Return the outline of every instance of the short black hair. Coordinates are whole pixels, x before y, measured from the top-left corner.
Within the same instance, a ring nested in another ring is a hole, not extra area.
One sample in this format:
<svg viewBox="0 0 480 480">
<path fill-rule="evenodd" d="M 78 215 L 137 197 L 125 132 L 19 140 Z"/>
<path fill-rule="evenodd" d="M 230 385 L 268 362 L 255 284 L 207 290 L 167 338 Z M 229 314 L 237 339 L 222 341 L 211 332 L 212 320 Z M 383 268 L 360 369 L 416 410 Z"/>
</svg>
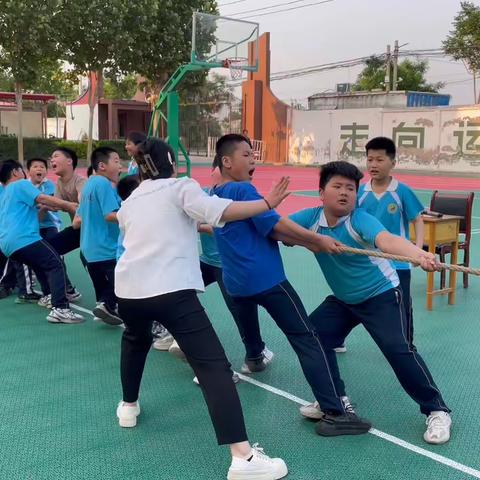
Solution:
<svg viewBox="0 0 480 480">
<path fill-rule="evenodd" d="M 42 158 L 30 158 L 32 159 L 28 159 L 26 163 L 27 169 L 29 171 L 33 162 L 39 162 L 43 163 L 46 169 L 48 170 L 48 163 L 46 159 Z"/>
<path fill-rule="evenodd" d="M 123 178 L 118 182 L 117 187 L 117 192 L 122 200 L 126 200 L 137 187 L 139 186 L 140 182 L 138 175 L 128 175 Z"/>
<path fill-rule="evenodd" d="M 212 166 L 213 169 L 217 167 L 217 165 L 222 172 L 223 166 L 222 158 L 225 156 L 229 156 L 233 154 L 239 144 L 245 142 L 252 148 L 251 140 L 243 135 L 237 134 L 226 134 L 218 139 L 215 150 L 216 152 Z"/>
<path fill-rule="evenodd" d="M 91 155 L 91 165 L 94 171 L 97 172 L 99 167 L 99 163 L 108 163 L 111 154 L 115 153 L 118 154 L 118 153 L 115 149 L 108 147 L 99 147 L 94 149 Z"/>
<path fill-rule="evenodd" d="M 143 133 L 133 131 L 135 132 L 131 132 L 127 135 L 126 140 L 132 142 L 133 144 L 138 145 L 143 142 L 147 139 L 147 136 Z"/>
<path fill-rule="evenodd" d="M 55 151 L 59 151 L 63 153 L 66 157 L 71 159 L 73 168 L 75 170 L 78 164 L 78 157 L 75 151 L 69 148 L 65 147 L 59 147 L 54 150 Z"/>
<path fill-rule="evenodd" d="M 0 183 L 4 184 L 8 182 L 11 178 L 12 176 L 12 172 L 19 169 L 23 169 L 22 165 L 17 161 L 10 159 L 3 161 L 0 166 Z"/>
<path fill-rule="evenodd" d="M 93 173 L 93 169 L 92 165 L 89 165 L 87 169 L 87 177 L 93 176 L 92 175 Z"/>
<path fill-rule="evenodd" d="M 139 173 L 142 179 L 161 179 L 170 178 L 173 174 L 175 170 L 176 160 L 174 151 L 167 143 L 157 138 L 149 138 L 145 141 L 138 145 L 138 152 L 135 159 L 139 167 Z"/>
<path fill-rule="evenodd" d="M 356 190 L 358 191 L 360 181 L 363 177 L 363 173 L 354 165 L 346 161 L 333 161 L 327 163 L 320 167 L 319 189 L 325 189 L 327 184 L 333 176 L 340 176 L 354 181 L 356 185 Z"/>
<path fill-rule="evenodd" d="M 396 155 L 396 148 L 395 144 L 391 138 L 385 137 L 375 137 L 368 142 L 365 147 L 366 152 L 367 156 L 369 150 L 385 150 L 388 157 L 392 160 L 394 160 Z"/>
</svg>

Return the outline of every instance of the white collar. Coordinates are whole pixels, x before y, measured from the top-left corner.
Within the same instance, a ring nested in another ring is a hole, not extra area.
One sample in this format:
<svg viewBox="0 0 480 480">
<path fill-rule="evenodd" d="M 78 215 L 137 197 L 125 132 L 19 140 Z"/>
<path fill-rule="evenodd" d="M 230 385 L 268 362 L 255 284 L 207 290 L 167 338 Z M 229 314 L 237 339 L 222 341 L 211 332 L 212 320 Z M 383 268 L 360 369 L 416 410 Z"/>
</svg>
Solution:
<svg viewBox="0 0 480 480">
<path fill-rule="evenodd" d="M 392 179 L 389 184 L 386 190 L 384 191 L 391 191 L 389 192 L 395 191 L 398 189 L 399 183 L 396 179 L 392 177 Z M 371 180 L 369 180 L 365 185 L 365 191 L 371 192 L 372 190 Z"/>
<path fill-rule="evenodd" d="M 332 227 L 329 226 L 324 211 L 324 209 L 322 209 L 319 220 L 318 221 L 318 226 L 324 228 L 335 228 L 345 222 L 351 215 L 351 213 L 348 215 L 339 218 L 337 221 L 336 225 Z"/>
</svg>

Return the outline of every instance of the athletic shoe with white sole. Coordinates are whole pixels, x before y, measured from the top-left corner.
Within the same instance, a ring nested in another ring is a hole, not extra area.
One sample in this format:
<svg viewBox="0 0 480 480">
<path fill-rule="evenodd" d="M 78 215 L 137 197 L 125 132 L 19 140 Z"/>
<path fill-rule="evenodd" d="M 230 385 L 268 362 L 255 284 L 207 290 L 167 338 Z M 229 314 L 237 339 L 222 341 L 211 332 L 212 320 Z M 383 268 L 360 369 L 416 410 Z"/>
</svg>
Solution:
<svg viewBox="0 0 480 480">
<path fill-rule="evenodd" d="M 347 352 L 347 348 L 346 348 L 345 344 L 344 344 L 332 349 L 337 353 L 343 353 Z"/>
<path fill-rule="evenodd" d="M 19 294 L 15 300 L 16 305 L 17 304 L 36 303 L 42 298 L 42 296 L 34 292 L 33 293 Z"/>
<path fill-rule="evenodd" d="M 49 315 L 47 316 L 47 320 L 51 323 L 74 324 L 81 323 L 85 320 L 83 316 L 72 311 L 71 309 L 67 308 L 66 309 L 58 308 L 53 307 Z"/>
<path fill-rule="evenodd" d="M 168 351 L 172 344 L 173 344 L 174 340 L 173 336 L 166 330 L 161 335 L 156 338 L 152 345 L 154 349 L 161 351 Z"/>
<path fill-rule="evenodd" d="M 71 289 L 73 290 L 67 291 L 67 298 L 69 302 L 74 302 L 78 301 L 82 298 L 82 294 L 75 288 Z"/>
<path fill-rule="evenodd" d="M 180 348 L 177 342 L 177 341 L 174 340 L 168 350 L 170 354 L 182 360 L 186 360 L 186 357 L 184 353 Z"/>
<path fill-rule="evenodd" d="M 105 323 L 112 326 L 117 326 L 123 324 L 122 319 L 118 315 L 118 311 L 113 311 L 104 303 L 100 302 L 95 307 L 92 312 L 94 316 L 99 318 Z"/>
<path fill-rule="evenodd" d="M 272 361 L 274 357 L 274 353 L 270 351 L 266 346 L 262 352 L 262 357 L 256 360 L 245 360 L 245 362 L 241 368 L 241 373 L 247 374 L 251 374 L 257 372 L 263 371 Z"/>
<path fill-rule="evenodd" d="M 140 406 L 138 401 L 133 405 L 128 405 L 124 403 L 126 402 L 121 401 L 118 406 L 116 412 L 119 422 L 119 426 L 126 428 L 131 428 L 136 426 L 137 422 L 137 418 L 140 413 Z"/>
<path fill-rule="evenodd" d="M 252 448 L 252 456 L 248 459 L 243 459 L 236 457 L 232 457 L 232 462 L 227 475 L 227 480 L 278 480 L 284 477 L 288 474 L 288 469 L 284 461 L 279 458 L 272 458 L 266 455 L 263 450 L 255 443 Z"/>
<path fill-rule="evenodd" d="M 51 295 L 50 294 L 40 298 L 37 303 L 39 306 L 50 309 L 52 308 L 51 297 Z"/>
<path fill-rule="evenodd" d="M 442 411 L 432 411 L 426 420 L 427 428 L 426 432 L 424 434 L 424 439 L 427 443 L 434 444 L 442 444 L 448 442 L 450 438 L 450 433 L 452 422 L 450 415 L 446 412 Z"/>
<path fill-rule="evenodd" d="M 301 415 L 307 418 L 316 420 L 320 420 L 324 415 L 317 401 L 313 402 L 313 403 L 300 407 L 300 411 Z M 356 414 L 353 405 L 351 404 L 348 396 L 344 396 L 340 398 L 343 404 L 344 408 L 347 413 Z"/>
</svg>

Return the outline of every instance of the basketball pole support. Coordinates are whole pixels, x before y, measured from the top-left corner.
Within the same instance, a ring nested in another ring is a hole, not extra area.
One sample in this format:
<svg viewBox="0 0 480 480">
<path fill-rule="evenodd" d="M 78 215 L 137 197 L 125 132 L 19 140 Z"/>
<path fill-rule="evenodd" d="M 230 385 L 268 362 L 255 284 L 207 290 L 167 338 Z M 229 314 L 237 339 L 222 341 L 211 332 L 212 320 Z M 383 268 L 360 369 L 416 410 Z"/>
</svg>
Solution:
<svg viewBox="0 0 480 480">
<path fill-rule="evenodd" d="M 179 96 L 176 90 L 185 75 L 191 72 L 195 72 L 210 69 L 207 66 L 189 63 L 185 65 L 180 66 L 169 79 L 160 92 L 159 97 L 153 109 L 148 135 L 158 137 L 160 129 L 161 121 L 165 122 L 167 126 L 167 134 L 166 141 L 174 151 L 177 162 L 178 176 L 190 176 L 191 170 L 191 161 L 187 151 L 180 139 L 180 127 L 179 123 L 180 119 L 179 110 Z M 184 161 L 180 162 L 179 151 L 184 155 Z M 162 111 L 166 105 L 166 114 Z"/>
</svg>

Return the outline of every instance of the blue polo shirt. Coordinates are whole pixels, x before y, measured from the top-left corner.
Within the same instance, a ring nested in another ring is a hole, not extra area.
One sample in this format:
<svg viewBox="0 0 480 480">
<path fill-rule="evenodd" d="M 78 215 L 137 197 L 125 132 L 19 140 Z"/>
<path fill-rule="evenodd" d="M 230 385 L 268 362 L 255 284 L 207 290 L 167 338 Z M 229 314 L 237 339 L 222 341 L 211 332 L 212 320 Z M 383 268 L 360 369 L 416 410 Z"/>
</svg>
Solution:
<svg viewBox="0 0 480 480">
<path fill-rule="evenodd" d="M 371 182 L 361 185 L 357 197 L 357 206 L 365 210 L 379 220 L 390 233 L 397 235 L 409 240 L 409 225 L 411 221 L 415 220 L 424 209 L 424 207 L 420 202 L 413 191 L 406 185 L 393 178 L 384 194 L 378 195 L 372 191 Z M 394 261 L 395 268 L 400 269 L 411 269 L 410 264 Z"/>
<path fill-rule="evenodd" d="M 348 304 L 358 304 L 399 285 L 399 279 L 393 264 L 389 260 L 350 254 L 333 255 L 319 252 L 315 256 L 334 295 L 340 300 Z M 305 228 L 334 238 L 346 246 L 363 249 L 376 249 L 375 240 L 378 234 L 386 230 L 384 226 L 375 218 L 363 210 L 357 208 L 349 215 L 341 218 L 334 227 L 329 227 L 322 207 L 307 209 L 297 212 L 290 216 L 292 220 Z"/>
<path fill-rule="evenodd" d="M 221 258 L 215 238 L 216 236 L 205 233 L 200 233 L 200 240 L 201 244 L 202 252 L 200 256 L 200 260 L 204 263 L 218 268 L 222 268 Z M 203 188 L 206 193 L 210 194 L 210 188 Z"/>
<path fill-rule="evenodd" d="M 15 251 L 41 240 L 39 232 L 39 226 L 38 213 L 36 203 L 36 199 L 41 193 L 38 189 L 33 186 L 30 181 L 22 179 L 9 184 L 4 189 L 0 197 L 0 250 L 7 256 L 12 255 Z"/>
<path fill-rule="evenodd" d="M 43 217 L 42 221 L 40 221 L 40 229 L 53 227 L 59 230 L 62 224 L 59 215 L 54 212 L 48 211 Z M 43 194 L 51 196 L 54 196 L 55 192 L 55 185 L 52 181 L 48 179 L 44 179 L 39 185 L 33 185 Z"/>
<path fill-rule="evenodd" d="M 281 218 L 276 212 L 272 210 L 252 218 L 228 223 L 222 228 L 215 228 L 214 231 L 223 270 L 223 278 L 227 291 L 231 296 L 242 297 L 251 296 L 267 290 L 286 280 L 282 261 L 277 242 L 269 238 L 269 234 Z M 263 198 L 250 182 L 230 182 L 212 189 L 210 194 L 236 201 L 244 201 L 257 200 Z"/>
<path fill-rule="evenodd" d="M 115 190 L 108 179 L 100 175 L 93 175 L 88 180 L 83 189 L 80 204 L 77 213 L 81 218 L 82 222 L 80 238 L 80 248 L 87 261 L 91 263 L 100 261 L 115 260 L 117 255 L 117 246 L 119 234 L 119 228 L 117 223 L 105 221 L 105 216 L 120 209 L 120 200 Z"/>
</svg>

